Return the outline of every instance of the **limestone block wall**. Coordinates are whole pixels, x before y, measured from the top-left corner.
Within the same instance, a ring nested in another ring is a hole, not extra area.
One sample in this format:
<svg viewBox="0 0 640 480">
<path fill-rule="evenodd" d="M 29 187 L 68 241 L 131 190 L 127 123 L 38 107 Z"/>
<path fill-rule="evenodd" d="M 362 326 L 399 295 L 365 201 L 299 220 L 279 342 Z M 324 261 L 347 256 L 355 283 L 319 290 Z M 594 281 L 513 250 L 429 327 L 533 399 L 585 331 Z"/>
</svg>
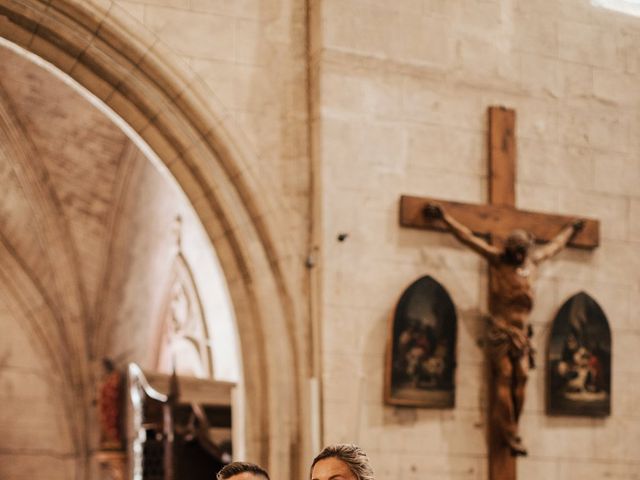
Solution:
<svg viewBox="0 0 640 480">
<path fill-rule="evenodd" d="M 481 312 L 486 311 L 487 273 L 484 263 L 444 234 L 403 229 L 398 226 L 398 203 L 401 193 L 480 203 L 487 202 L 486 108 L 490 105 L 505 105 L 517 109 L 518 168 L 517 207 L 542 211 L 596 217 L 602 221 L 602 244 L 595 252 L 567 251 L 543 267 L 537 287 L 538 301 L 533 316 L 539 368 L 532 373 L 521 427 L 531 454 L 518 462 L 519 479 L 633 478 L 640 466 L 640 418 L 634 406 L 640 399 L 638 296 L 640 289 L 640 67 L 640 20 L 594 8 L 587 1 L 569 0 L 503 1 L 415 0 L 326 0 L 315 3 L 318 19 L 313 46 L 316 84 L 315 153 L 321 174 L 321 235 L 323 240 L 322 357 L 325 442 L 354 441 L 363 445 L 371 455 L 379 479 L 487 479 L 487 454 L 485 439 L 487 394 L 483 382 L 483 355 L 477 343 Z M 419 276 L 429 274 L 446 286 L 457 307 L 459 323 L 456 407 L 448 411 L 383 406 L 382 387 L 387 322 L 403 289 Z M 604 307 L 613 331 L 613 396 L 611 416 L 605 419 L 550 417 L 544 413 L 544 355 L 552 319 L 564 300 L 582 289 L 590 294 Z M 344 243 L 335 238 L 341 231 L 350 234 Z"/>
<path fill-rule="evenodd" d="M 294 338 L 301 361 L 288 366 L 298 373 L 285 380 L 286 386 L 276 389 L 281 392 L 297 389 L 303 411 L 307 409 L 307 375 L 312 363 L 309 343 L 312 337 L 309 315 L 310 281 L 304 264 L 310 249 L 310 192 L 311 176 L 308 135 L 307 40 L 307 2 L 294 0 L 114 0 L 114 11 L 122 11 L 131 18 L 130 27 L 134 32 L 137 27 L 149 30 L 171 53 L 173 66 L 195 74 L 194 83 L 207 88 L 215 105 L 222 104 L 229 113 L 224 119 L 231 131 L 241 132 L 257 165 L 249 165 L 273 192 L 272 198 L 277 198 L 278 218 L 258 219 L 258 223 L 273 224 L 281 238 L 278 246 L 288 245 L 285 259 L 269 252 L 269 262 L 286 277 L 287 286 L 278 285 L 288 304 L 286 313 L 298 323 L 285 334 L 274 336 L 284 346 L 288 335 Z M 284 469 L 289 462 L 304 461 L 272 446 L 268 452 Z M 307 424 L 302 424 L 300 436 L 288 443 L 297 444 L 299 449 L 306 452 L 310 451 Z M 293 415 L 291 422 L 276 422 L 273 428 L 285 431 L 293 424 L 297 429 L 298 417 Z M 289 415 L 284 398 L 275 398 L 269 403 Z M 253 443 L 267 448 L 266 427 Z M 248 366 L 255 357 L 252 351 L 243 359 Z M 276 354 L 268 353 L 273 359 L 288 349 L 278 347 Z M 235 308 L 250 310 L 253 306 L 235 304 Z M 232 257 L 232 251 L 220 252 L 220 257 Z M 257 292 L 253 285 L 246 285 L 246 289 Z M 264 368 L 265 361 L 252 369 Z M 281 381 L 271 378 L 271 386 Z M 300 412 L 299 417 L 310 417 L 304 412 Z"/>
<path fill-rule="evenodd" d="M 309 174 L 307 144 L 306 55 L 305 3 L 293 0 L 114 0 L 115 4 L 136 20 L 141 27 L 150 31 L 174 53 L 174 64 L 197 73 L 197 81 L 205 83 L 211 93 L 229 112 L 228 122 L 235 123 L 245 136 L 260 162 L 261 175 L 273 182 L 282 200 L 282 207 L 290 211 L 287 228 L 300 250 L 301 258 L 306 250 L 308 223 L 308 190 Z"/>
<path fill-rule="evenodd" d="M 640 21 L 593 8 L 587 0 L 396 0 L 117 0 L 115 8 L 131 19 L 131 28 L 149 28 L 173 53 L 173 62 L 197 73 L 194 82 L 204 82 L 230 113 L 226 121 L 236 123 L 256 153 L 259 173 L 273 182 L 286 219 L 280 227 L 296 246 L 294 259 L 281 259 L 294 290 L 290 292 L 298 323 L 305 323 L 307 301 L 321 321 L 322 347 L 315 354 L 322 361 L 323 442 L 357 441 L 369 451 L 379 479 L 486 478 L 485 416 L 486 394 L 482 381 L 483 358 L 477 343 L 481 312 L 486 309 L 486 266 L 443 234 L 405 230 L 398 226 L 398 198 L 403 193 L 474 202 L 486 202 L 486 106 L 500 103 L 518 109 L 518 207 L 601 218 L 603 243 L 595 253 L 567 251 L 542 270 L 534 319 L 538 351 L 544 352 L 551 319 L 564 299 L 584 289 L 602 304 L 613 328 L 613 414 L 605 420 L 550 418 L 543 413 L 543 368 L 532 374 L 522 431 L 530 446 L 530 457 L 519 461 L 520 478 L 630 478 L 639 468 L 640 418 L 633 408 L 639 398 L 637 297 L 640 292 L 640 198 L 637 188 L 640 172 Z M 403 288 L 424 273 L 434 276 L 449 290 L 458 308 L 459 328 L 456 408 L 451 410 L 399 409 L 381 403 L 386 323 Z M 131 353 L 125 340 L 148 333 L 131 328 L 127 321 L 141 312 L 134 296 L 149 294 L 146 305 L 151 306 L 156 292 L 129 276 L 130 288 L 114 332 L 118 354 L 143 357 L 144 349 Z M 320 280 L 308 296 L 304 266 L 310 221 L 321 249 L 316 264 Z M 69 442 L 64 440 L 57 451 L 43 453 L 29 468 L 49 468 L 48 461 L 62 464 L 56 472 L 72 471 Z M 141 237 L 129 238 L 133 252 L 166 253 L 169 239 Z M 165 232 L 175 206 L 157 202 L 172 213 L 153 225 L 152 234 Z M 307 34 L 311 39 L 311 93 L 307 88 Z M 19 320 L 1 311 L 2 326 L 12 329 Z M 301 350 L 296 371 L 308 371 L 306 352 Z M 283 464 L 299 451 L 271 454 Z M 42 366 L 17 363 L 15 368 L 38 373 Z M 319 202 L 311 219 L 308 199 L 314 194 Z M 18 393 L 10 401 L 16 405 L 31 393 Z M 150 176 L 139 197 L 154 189 Z M 276 375 L 282 391 L 292 390 Z M 310 171 L 318 173 L 312 191 Z M 346 241 L 338 242 L 338 233 L 348 233 Z M 142 208 L 130 220 L 146 216 Z M 313 165 L 306 153 L 313 146 Z M 12 345 L 22 337 L 11 333 Z M 315 116 L 307 119 L 309 105 Z"/>
</svg>

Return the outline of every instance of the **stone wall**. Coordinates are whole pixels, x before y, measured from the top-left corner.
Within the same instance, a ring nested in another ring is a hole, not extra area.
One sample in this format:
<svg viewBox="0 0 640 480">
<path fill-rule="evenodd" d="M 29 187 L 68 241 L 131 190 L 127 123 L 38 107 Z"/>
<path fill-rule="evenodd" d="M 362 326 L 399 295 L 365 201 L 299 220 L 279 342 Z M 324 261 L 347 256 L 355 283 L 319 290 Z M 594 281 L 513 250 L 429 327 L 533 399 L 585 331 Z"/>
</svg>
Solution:
<svg viewBox="0 0 640 480">
<path fill-rule="evenodd" d="M 127 2 L 65 0 L 54 5 L 38 0 L 17 3 L 1 1 L 0 35 L 60 68 L 115 111 L 148 143 L 189 197 L 219 255 L 234 304 L 238 325 L 248 349 L 244 357 L 247 410 L 247 452 L 255 459 L 271 465 L 273 474 L 289 477 L 299 458 L 289 452 L 294 446 L 308 450 L 307 426 L 299 424 L 308 403 L 306 382 L 309 363 L 305 268 L 309 222 L 306 102 L 306 9 L 303 3 L 268 1 L 234 3 L 177 1 Z M 84 345 L 93 341 L 83 336 L 83 322 L 73 322 L 75 340 Z M 144 336 L 144 328 L 131 328 L 131 337 Z M 86 358 L 81 358 L 79 375 L 87 374 Z M 128 305 L 141 291 L 129 291 Z"/>
<path fill-rule="evenodd" d="M 244 133 L 260 162 L 261 174 L 276 183 L 283 207 L 292 213 L 287 216 L 292 237 L 300 249 L 301 257 L 306 249 L 306 233 L 308 229 L 308 188 L 309 176 L 307 144 L 306 55 L 305 3 L 293 0 L 114 0 L 116 4 L 151 32 L 173 52 L 175 65 L 191 70 L 209 87 L 209 91 L 230 113 L 228 120 Z"/>
<path fill-rule="evenodd" d="M 522 427 L 531 454 L 518 462 L 520 479 L 631 478 L 639 468 L 640 420 L 632 405 L 639 399 L 636 345 L 640 344 L 637 297 L 640 288 L 639 263 L 640 97 L 640 20 L 592 8 L 587 1 L 430 1 L 328 0 L 316 3 L 321 20 L 315 39 L 318 93 L 317 151 L 322 172 L 323 292 L 323 385 L 325 442 L 354 441 L 367 447 L 380 479 L 487 479 L 486 422 L 486 391 L 483 384 L 483 354 L 478 344 L 481 311 L 486 311 L 487 273 L 484 263 L 444 234 L 403 229 L 398 226 L 398 203 L 401 193 L 480 203 L 487 202 L 487 106 L 504 105 L 516 109 L 518 150 L 517 207 L 526 209 L 600 218 L 602 225 L 602 244 L 595 252 L 567 251 L 543 267 L 537 287 L 538 301 L 533 316 L 539 367 L 531 374 Z M 387 322 L 401 293 L 416 278 L 429 273 L 447 288 L 457 306 L 459 322 L 456 408 L 449 410 L 427 410 L 382 406 L 382 388 Z M 605 419 L 550 417 L 544 414 L 544 357 L 551 321 L 562 302 L 582 289 L 602 304 L 613 330 L 613 395 L 611 416 Z M 350 234 L 345 242 L 335 240 L 340 231 Z"/>
<path fill-rule="evenodd" d="M 583 289 L 604 306 L 613 330 L 613 415 L 603 420 L 546 417 L 542 368 L 532 373 L 523 425 L 531 456 L 519 461 L 520 478 L 631 478 L 639 467 L 640 419 L 632 407 L 640 396 L 636 346 L 640 338 L 638 323 L 640 209 L 637 187 L 640 176 L 640 20 L 595 9 L 585 0 L 472 1 L 440 0 L 117 0 L 112 14 L 127 16 L 130 31 L 149 30 L 169 49 L 173 65 L 198 74 L 194 82 L 205 82 L 213 101 L 224 106 L 234 131 L 243 133 L 255 154 L 251 171 L 271 180 L 285 221 L 275 225 L 294 247 L 291 258 L 268 258 L 288 280 L 270 290 L 256 283 L 245 287 L 260 293 L 274 291 L 291 301 L 298 359 L 294 389 L 274 368 L 264 370 L 277 385 L 267 391 L 305 392 L 304 375 L 315 357 L 322 366 L 322 442 L 356 441 L 369 451 L 379 479 L 486 479 L 484 362 L 477 343 L 481 312 L 486 310 L 487 277 L 485 264 L 444 234 L 401 229 L 398 225 L 398 201 L 401 194 L 425 195 L 460 201 L 486 202 L 486 107 L 500 103 L 518 110 L 518 207 L 548 212 L 593 216 L 602 220 L 602 245 L 594 253 L 567 251 L 545 266 L 538 284 L 538 302 L 533 317 L 537 350 L 544 353 L 551 319 L 565 298 Z M 385 407 L 381 399 L 387 323 L 402 289 L 423 274 L 431 274 L 449 290 L 458 308 L 459 324 L 456 408 L 449 411 Z M 295 415 L 306 420 L 306 400 L 281 402 L 270 392 L 268 411 L 280 416 L 289 405 L 303 406 L 270 429 L 272 468 L 286 470 L 308 463 L 309 425 L 297 426 Z M 127 353 L 124 339 L 150 335 L 144 328 L 129 330 L 127 320 L 143 309 L 133 301 L 135 291 L 155 294 L 132 276 L 130 296 L 121 303 L 136 307 L 116 312 L 121 327 L 115 332 L 119 353 Z M 29 468 L 51 468 L 58 461 L 62 478 L 73 470 L 71 441 L 63 441 L 57 451 L 43 453 Z M 320 252 L 310 284 L 303 268 L 311 232 Z M 312 356 L 306 349 L 314 327 L 307 324 L 307 306 L 320 325 L 321 340 Z M 271 364 L 285 358 L 272 341 L 255 347 Z M 13 332 L 20 319 L 1 311 L 2 324 Z M 150 252 L 163 252 L 170 240 L 158 237 Z M 137 251 L 145 251 L 145 238 L 128 238 Z M 41 365 L 15 364 L 34 375 Z M 244 360 L 255 363 L 261 354 L 245 351 Z M 266 435 L 254 432 L 253 444 L 266 443 Z M 162 232 L 174 211 L 151 231 Z M 235 304 L 244 319 L 251 305 Z M 234 255 L 228 247 L 219 258 L 226 261 Z M 285 343 L 281 321 L 272 321 Z M 301 437 L 283 439 L 297 427 Z M 250 244 L 244 251 L 256 251 L 265 246 Z M 293 455 L 286 448 L 301 441 Z M 336 240 L 339 233 L 349 234 L 344 242 Z M 131 218 L 144 218 L 144 208 Z M 263 325 L 264 335 L 275 335 Z"/>
<path fill-rule="evenodd" d="M 634 468 L 632 448 L 639 431 L 631 409 L 635 372 L 630 347 L 638 338 L 632 298 L 639 288 L 635 272 L 639 202 L 633 190 L 638 178 L 638 127 L 639 21 L 597 9 L 577 0 L 520 2 L 403 0 L 392 4 L 375 0 L 333 0 L 311 3 L 315 82 L 313 94 L 315 157 L 320 215 L 313 218 L 321 245 L 321 285 L 313 293 L 321 297 L 324 441 L 357 440 L 369 449 L 381 478 L 418 478 L 427 474 L 444 478 L 483 478 L 486 474 L 483 360 L 477 341 L 480 312 L 486 309 L 486 269 L 481 261 L 442 234 L 403 230 L 397 226 L 397 202 L 401 193 L 477 202 L 486 202 L 486 107 L 498 103 L 518 109 L 518 207 L 549 212 L 594 216 L 602 219 L 603 245 L 594 253 L 567 251 L 544 269 L 538 285 L 538 303 L 533 318 L 539 351 L 544 351 L 550 322 L 559 305 L 572 293 L 585 289 L 605 307 L 614 332 L 614 383 L 612 416 L 604 421 L 548 418 L 543 414 L 543 369 L 532 373 L 523 427 L 532 455 L 519 463 L 523 478 L 545 475 L 561 478 L 582 468 L 595 474 L 623 475 Z M 279 185 L 282 202 L 298 212 L 293 216 L 300 255 L 304 252 L 307 204 L 309 167 L 306 161 L 304 25 L 305 11 L 302 2 L 201 2 L 182 0 L 116 2 L 176 51 L 176 63 L 185 62 L 195 69 L 230 111 Z M 399 294 L 415 277 L 429 273 L 450 290 L 460 314 L 457 407 L 449 412 L 382 407 L 382 373 L 387 321 Z M 350 234 L 344 243 L 335 239 L 342 231 Z"/>
</svg>

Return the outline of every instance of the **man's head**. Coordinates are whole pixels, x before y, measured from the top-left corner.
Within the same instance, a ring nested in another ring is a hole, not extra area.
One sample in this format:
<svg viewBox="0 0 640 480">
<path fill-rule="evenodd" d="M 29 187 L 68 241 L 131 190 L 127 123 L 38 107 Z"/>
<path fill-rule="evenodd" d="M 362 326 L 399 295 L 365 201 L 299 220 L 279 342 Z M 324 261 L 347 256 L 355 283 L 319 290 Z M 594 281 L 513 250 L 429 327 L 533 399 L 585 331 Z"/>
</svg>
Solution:
<svg viewBox="0 0 640 480">
<path fill-rule="evenodd" d="M 232 462 L 224 467 L 216 476 L 216 480 L 226 480 L 230 479 L 237 480 L 270 480 L 267 471 L 255 464 L 246 462 Z"/>
<path fill-rule="evenodd" d="M 512 231 L 505 243 L 504 256 L 507 261 L 518 266 L 524 262 L 533 243 L 533 239 L 531 235 L 525 231 L 520 229 Z"/>
<path fill-rule="evenodd" d="M 335 444 L 324 448 L 320 454 L 314 459 L 311 468 L 310 480 L 327 480 L 331 479 L 342 480 L 374 480 L 374 474 L 366 454 L 360 447 L 352 444 Z"/>
</svg>

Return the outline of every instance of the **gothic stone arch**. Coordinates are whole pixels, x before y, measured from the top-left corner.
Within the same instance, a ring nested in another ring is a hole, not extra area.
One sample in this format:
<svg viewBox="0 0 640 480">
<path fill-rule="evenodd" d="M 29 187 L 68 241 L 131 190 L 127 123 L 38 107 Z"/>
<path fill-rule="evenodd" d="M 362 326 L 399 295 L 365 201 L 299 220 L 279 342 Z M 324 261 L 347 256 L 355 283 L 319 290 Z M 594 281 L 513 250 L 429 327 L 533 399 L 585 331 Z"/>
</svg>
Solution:
<svg viewBox="0 0 640 480">
<path fill-rule="evenodd" d="M 304 376 L 306 348 L 301 342 L 301 322 L 295 322 L 290 283 L 283 266 L 293 255 L 287 241 L 276 233 L 281 225 L 283 213 L 257 169 L 258 163 L 240 134 L 229 128 L 224 108 L 205 96 L 206 86 L 183 69 L 176 69 L 166 59 L 172 56 L 156 38 L 128 17 L 110 0 L 0 0 L 0 36 L 41 57 L 75 80 L 121 117 L 154 151 L 188 197 L 213 243 L 225 274 L 235 311 L 243 354 L 247 417 L 246 439 L 248 457 L 269 466 L 274 478 L 291 478 L 301 472 L 297 453 L 292 450 L 305 443 L 300 419 L 303 409 L 302 380 Z"/>
</svg>

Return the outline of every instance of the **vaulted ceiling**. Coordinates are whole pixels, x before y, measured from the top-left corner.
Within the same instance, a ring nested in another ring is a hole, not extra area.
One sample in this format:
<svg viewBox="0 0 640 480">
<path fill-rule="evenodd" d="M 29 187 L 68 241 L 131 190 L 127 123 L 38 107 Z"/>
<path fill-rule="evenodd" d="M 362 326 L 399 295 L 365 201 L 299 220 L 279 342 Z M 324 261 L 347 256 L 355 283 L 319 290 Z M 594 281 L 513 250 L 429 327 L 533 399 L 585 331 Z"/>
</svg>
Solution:
<svg viewBox="0 0 640 480">
<path fill-rule="evenodd" d="M 177 243 L 174 223 L 177 216 L 183 217 L 183 233 L 190 245 L 199 244 L 197 256 L 209 248 L 204 264 L 215 258 L 191 209 L 175 186 L 161 174 L 125 134 L 109 118 L 61 79 L 10 49 L 0 48 L 0 328 L 11 335 L 0 335 L 0 402 L 6 410 L 0 417 L 0 432 L 14 432 L 0 439 L 0 455 L 14 455 L 26 451 L 51 452 L 46 462 L 63 462 L 81 455 L 90 443 L 87 411 L 94 402 L 95 379 L 100 374 L 100 360 L 104 355 L 144 363 L 150 358 L 156 322 L 165 304 Z M 61 478 L 71 478 L 68 468 L 53 467 Z M 66 426 L 59 425 L 60 408 L 65 410 Z M 35 418 L 40 419 L 39 434 L 33 435 Z M 57 430 L 59 442 L 50 441 Z M 29 376 L 42 381 L 37 386 Z M 1 468 L 0 476 L 9 473 Z"/>
<path fill-rule="evenodd" d="M 0 50 L 0 110 L 3 160 L 2 164 L 1 215 L 3 242 L 42 296 L 58 316 L 65 329 L 59 340 L 78 352 L 89 351 L 86 332 L 95 329 L 102 315 L 101 304 L 109 274 L 109 257 L 117 213 L 125 198 L 133 169 L 146 161 L 128 138 L 101 112 L 94 108 L 76 92 L 42 68 L 6 49 Z"/>
</svg>

